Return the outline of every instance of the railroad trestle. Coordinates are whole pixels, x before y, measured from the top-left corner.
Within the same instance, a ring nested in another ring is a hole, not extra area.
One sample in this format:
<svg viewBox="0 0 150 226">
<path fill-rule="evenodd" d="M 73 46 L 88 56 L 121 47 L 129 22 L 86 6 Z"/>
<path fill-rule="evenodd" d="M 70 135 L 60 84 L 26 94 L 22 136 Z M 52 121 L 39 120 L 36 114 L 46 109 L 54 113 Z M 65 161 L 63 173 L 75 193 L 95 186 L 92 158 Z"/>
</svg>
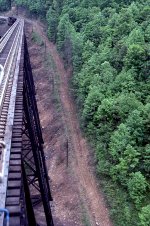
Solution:
<svg viewBox="0 0 150 226">
<path fill-rule="evenodd" d="M 1 175 L 0 190 L 0 225 L 18 226 L 20 225 L 33 226 L 38 224 L 35 208 L 40 202 L 41 211 L 45 217 L 46 225 L 53 226 L 53 220 L 50 205 L 52 198 L 49 185 L 49 179 L 45 161 L 43 146 L 43 141 L 37 105 L 35 95 L 35 89 L 26 38 L 24 32 L 24 24 L 23 20 L 17 19 L 16 21 L 0 40 L 0 63 L 4 69 L 4 74 L 0 79 L 0 142 L 1 146 L 0 157 L 0 171 Z"/>
</svg>

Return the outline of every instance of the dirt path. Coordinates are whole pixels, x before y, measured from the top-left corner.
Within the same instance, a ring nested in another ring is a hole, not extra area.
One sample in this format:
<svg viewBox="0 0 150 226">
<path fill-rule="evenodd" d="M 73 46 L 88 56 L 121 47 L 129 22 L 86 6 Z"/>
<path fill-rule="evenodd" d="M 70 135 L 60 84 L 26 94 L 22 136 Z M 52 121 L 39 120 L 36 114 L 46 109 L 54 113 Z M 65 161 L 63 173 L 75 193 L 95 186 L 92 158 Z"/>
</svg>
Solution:
<svg viewBox="0 0 150 226">
<path fill-rule="evenodd" d="M 63 126 L 59 120 L 57 122 L 57 117 L 60 117 L 59 113 L 55 115 L 55 111 L 48 103 L 48 81 L 45 85 L 43 79 L 44 75 L 42 72 L 44 68 L 40 68 L 40 73 L 42 73 L 43 77 L 37 78 L 37 86 L 41 85 L 45 91 L 43 97 L 43 91 L 38 93 L 38 104 L 40 112 L 41 121 L 45 128 L 49 122 L 55 128 L 54 135 L 45 132 L 46 146 L 47 154 L 49 158 L 49 145 L 52 145 L 51 139 L 55 147 L 51 154 L 49 162 L 48 161 L 50 176 L 52 179 L 52 187 L 54 199 L 54 205 L 56 205 L 54 216 L 57 218 L 56 225 L 66 226 L 77 225 L 88 225 L 88 221 L 84 219 L 82 215 L 84 211 L 87 219 L 88 218 L 90 225 L 108 226 L 112 225 L 109 218 L 108 210 L 107 210 L 103 196 L 98 189 L 94 175 L 89 164 L 89 152 L 87 144 L 80 130 L 75 104 L 72 99 L 69 90 L 69 85 L 70 72 L 65 70 L 63 63 L 54 45 L 50 43 L 45 34 L 43 26 L 38 22 L 32 22 L 28 20 L 32 26 L 33 30 L 39 33 L 46 45 L 46 49 L 50 54 L 55 65 L 55 72 L 51 70 L 52 80 L 56 73 L 59 78 L 59 84 L 58 89 L 63 112 L 61 114 L 66 130 L 61 129 Z M 69 149 L 69 167 L 65 167 L 67 144 Z M 37 72 L 37 65 L 40 59 L 31 63 L 35 66 L 35 72 Z M 41 109 L 45 108 L 49 111 L 49 116 Z M 55 156 L 59 152 L 59 159 Z M 60 222 L 60 218 L 65 219 Z M 56 135 L 55 139 L 51 138 Z M 45 76 L 45 83 L 47 78 Z M 58 136 L 58 130 L 59 132 L 59 139 Z M 45 106 L 47 102 L 48 106 Z M 43 102 L 45 103 L 43 107 Z"/>
</svg>

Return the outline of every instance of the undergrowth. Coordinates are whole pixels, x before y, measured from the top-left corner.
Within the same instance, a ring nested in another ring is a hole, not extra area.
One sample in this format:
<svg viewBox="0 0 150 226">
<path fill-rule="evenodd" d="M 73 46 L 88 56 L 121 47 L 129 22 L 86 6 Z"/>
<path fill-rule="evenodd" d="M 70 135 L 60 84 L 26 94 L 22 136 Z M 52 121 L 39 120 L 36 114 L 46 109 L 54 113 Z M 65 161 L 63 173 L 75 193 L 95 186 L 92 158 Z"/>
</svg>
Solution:
<svg viewBox="0 0 150 226">
<path fill-rule="evenodd" d="M 44 46 L 44 42 L 42 38 L 41 37 L 37 32 L 33 31 L 31 35 L 32 39 L 33 42 L 40 46 Z"/>
</svg>

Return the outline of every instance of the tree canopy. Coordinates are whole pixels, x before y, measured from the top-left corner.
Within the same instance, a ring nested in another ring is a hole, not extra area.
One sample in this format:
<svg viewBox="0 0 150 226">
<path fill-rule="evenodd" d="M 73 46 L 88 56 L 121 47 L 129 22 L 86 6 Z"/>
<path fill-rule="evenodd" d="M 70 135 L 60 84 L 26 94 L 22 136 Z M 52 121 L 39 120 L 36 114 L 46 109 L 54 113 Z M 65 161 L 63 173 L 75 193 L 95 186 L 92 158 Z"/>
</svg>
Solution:
<svg viewBox="0 0 150 226">
<path fill-rule="evenodd" d="M 125 204 L 120 215 L 114 218 L 116 225 L 149 225 L 146 221 L 150 213 L 149 202 L 150 180 L 149 176 L 150 170 L 150 101 L 150 41 L 150 0 L 136 0 L 113 0 L 109 1 L 87 0 L 78 1 L 64 0 L 60 10 L 57 9 L 53 0 L 52 8 L 53 12 L 47 18 L 48 24 L 52 22 L 55 27 L 51 26 L 49 27 L 51 35 L 50 40 L 57 43 L 58 48 L 61 52 L 65 61 L 68 66 L 72 65 L 73 69 L 73 85 L 80 111 L 83 129 L 92 142 L 96 151 L 97 165 L 97 169 L 99 174 L 109 178 L 123 190 L 126 195 Z M 118 202 L 121 207 L 121 197 Z"/>
</svg>

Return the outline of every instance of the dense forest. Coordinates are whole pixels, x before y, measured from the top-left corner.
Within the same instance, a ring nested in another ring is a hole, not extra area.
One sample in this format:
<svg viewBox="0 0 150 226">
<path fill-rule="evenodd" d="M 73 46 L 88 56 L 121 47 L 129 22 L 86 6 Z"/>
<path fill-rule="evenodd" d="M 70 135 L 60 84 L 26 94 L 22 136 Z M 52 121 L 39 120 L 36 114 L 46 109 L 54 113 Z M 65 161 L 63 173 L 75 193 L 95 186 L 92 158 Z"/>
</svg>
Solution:
<svg viewBox="0 0 150 226">
<path fill-rule="evenodd" d="M 11 6 L 11 0 L 0 0 L 0 12 L 7 10 L 9 10 Z"/>
<path fill-rule="evenodd" d="M 32 13 L 46 19 L 48 29 L 47 32 L 49 39 L 56 44 L 64 60 L 67 67 L 71 66 L 73 69 L 73 76 L 72 81 L 74 92 L 80 111 L 80 117 L 82 122 L 82 126 L 86 135 L 93 145 L 95 152 L 97 164 L 97 172 L 105 191 L 114 225 L 119 226 L 150 226 L 150 73 L 150 0 L 75 0 L 16 0 L 17 4 L 26 6 Z M 7 9 L 6 0 L 0 0 L 0 9 Z"/>
</svg>

